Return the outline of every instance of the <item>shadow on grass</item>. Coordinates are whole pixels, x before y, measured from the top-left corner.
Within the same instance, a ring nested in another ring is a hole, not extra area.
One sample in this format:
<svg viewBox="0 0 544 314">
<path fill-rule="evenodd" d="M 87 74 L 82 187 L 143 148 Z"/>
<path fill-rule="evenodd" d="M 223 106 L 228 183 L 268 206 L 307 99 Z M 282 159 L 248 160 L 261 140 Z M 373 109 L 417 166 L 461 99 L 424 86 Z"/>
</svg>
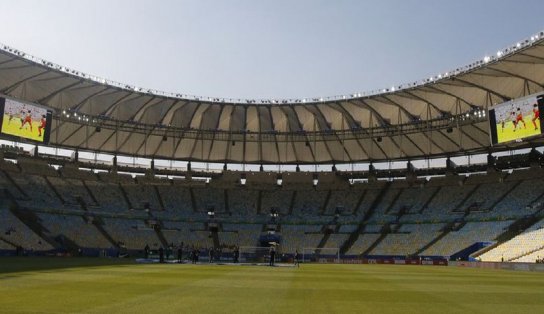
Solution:
<svg viewBox="0 0 544 314">
<path fill-rule="evenodd" d="M 134 260 L 130 259 L 102 258 L 69 257 L 68 257 L 0 257 L 0 275 L 9 273 L 56 270 L 72 268 L 95 267 L 117 265 L 128 265 L 135 264 Z"/>
</svg>

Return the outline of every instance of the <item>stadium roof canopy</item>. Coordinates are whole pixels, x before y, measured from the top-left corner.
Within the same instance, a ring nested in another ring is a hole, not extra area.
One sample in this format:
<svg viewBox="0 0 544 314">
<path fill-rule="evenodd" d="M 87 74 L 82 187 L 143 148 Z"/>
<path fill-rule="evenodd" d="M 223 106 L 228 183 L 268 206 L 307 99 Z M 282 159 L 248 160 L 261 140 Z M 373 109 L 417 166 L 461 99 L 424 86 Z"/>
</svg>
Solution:
<svg viewBox="0 0 544 314">
<path fill-rule="evenodd" d="M 0 92 L 5 95 L 46 106 L 54 110 L 50 145 L 138 156 L 199 161 L 268 164 L 296 164 L 341 163 L 423 158 L 435 156 L 451 156 L 469 153 L 540 145 L 541 139 L 491 148 L 485 110 L 490 106 L 544 90 L 544 32 L 529 38 L 476 62 L 430 78 L 377 91 L 324 98 L 276 100 L 237 100 L 172 94 L 121 84 L 89 75 L 31 56 L 12 48 L 0 44 Z"/>
</svg>

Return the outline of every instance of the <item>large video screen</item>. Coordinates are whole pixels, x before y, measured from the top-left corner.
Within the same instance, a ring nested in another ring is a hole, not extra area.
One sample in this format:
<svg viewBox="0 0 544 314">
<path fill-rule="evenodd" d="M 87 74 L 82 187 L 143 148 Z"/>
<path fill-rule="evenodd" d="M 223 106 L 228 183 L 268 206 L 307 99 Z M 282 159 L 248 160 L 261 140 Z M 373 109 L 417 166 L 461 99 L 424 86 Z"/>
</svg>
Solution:
<svg viewBox="0 0 544 314">
<path fill-rule="evenodd" d="M 515 141 L 521 141 L 526 138 L 537 136 L 542 134 L 541 117 L 541 113 L 544 106 L 544 95 L 534 95 L 503 103 L 495 106 L 489 110 L 489 115 L 491 139 L 492 144 L 497 144 Z"/>
<path fill-rule="evenodd" d="M 50 110 L 34 105 L 3 97 L 0 97 L 0 112 L 2 116 L 0 123 L 0 133 L 9 137 L 24 138 L 46 144 L 49 142 L 50 131 L 51 127 L 51 120 L 52 114 Z"/>
</svg>

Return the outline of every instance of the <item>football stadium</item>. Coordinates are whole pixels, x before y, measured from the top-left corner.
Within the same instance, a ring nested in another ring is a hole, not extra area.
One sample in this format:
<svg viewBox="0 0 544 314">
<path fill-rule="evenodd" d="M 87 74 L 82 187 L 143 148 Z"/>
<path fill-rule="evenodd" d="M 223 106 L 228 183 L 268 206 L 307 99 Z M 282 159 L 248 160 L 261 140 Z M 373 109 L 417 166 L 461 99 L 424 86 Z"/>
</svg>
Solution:
<svg viewBox="0 0 544 314">
<path fill-rule="evenodd" d="M 194 312 L 215 313 L 544 313 L 544 144 L 540 113 L 544 103 L 544 32 L 537 32 L 474 62 L 428 78 L 373 91 L 326 97 L 257 99 L 234 99 L 172 93 L 120 83 L 41 59 L 10 46 L 0 45 L 0 313 L 190 313 Z"/>
</svg>

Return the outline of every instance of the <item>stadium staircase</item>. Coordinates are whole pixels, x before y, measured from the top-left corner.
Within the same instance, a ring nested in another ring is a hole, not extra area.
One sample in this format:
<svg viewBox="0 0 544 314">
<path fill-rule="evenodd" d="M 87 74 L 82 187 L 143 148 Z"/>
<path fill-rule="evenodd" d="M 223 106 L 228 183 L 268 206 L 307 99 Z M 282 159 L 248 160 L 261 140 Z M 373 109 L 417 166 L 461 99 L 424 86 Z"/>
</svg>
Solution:
<svg viewBox="0 0 544 314">
<path fill-rule="evenodd" d="M 455 212 L 465 211 L 466 213 L 466 204 L 465 204 L 470 198 L 478 189 L 481 186 L 478 184 L 476 184 L 472 190 L 465 196 L 454 211 Z"/>
<path fill-rule="evenodd" d="M 357 239 L 364 230 L 367 222 L 374 213 L 376 207 L 381 201 L 386 193 L 386 192 L 391 184 L 391 182 L 387 182 L 384 186 L 369 208 L 367 212 L 365 212 L 363 217 L 358 227 L 355 231 L 351 233 L 349 237 L 344 244 L 340 247 L 340 254 L 345 254 Z M 362 198 L 361 201 L 362 203 Z"/>
<path fill-rule="evenodd" d="M 515 260 L 523 257 L 533 253 L 540 250 L 544 249 L 544 245 L 541 246 L 534 249 L 519 255 L 508 259 L 508 261 L 515 261 Z"/>
<path fill-rule="evenodd" d="M 360 207 L 366 195 L 368 190 L 366 188 L 361 194 L 359 199 L 358 200 L 356 205 L 352 212 L 353 212 L 353 215 L 357 216 Z"/>
<path fill-rule="evenodd" d="M 229 203 L 228 189 L 224 189 L 224 204 L 225 212 L 229 215 L 231 215 Z"/>
<path fill-rule="evenodd" d="M 124 199 L 129 209 L 135 209 L 131 203 L 130 199 L 129 199 L 127 194 L 125 190 L 119 182 L 118 186 L 120 190 L 122 195 L 123 195 L 123 199 Z"/>
<path fill-rule="evenodd" d="M 99 217 L 94 217 L 92 224 L 96 227 L 99 232 L 107 239 L 114 248 L 119 248 L 118 242 L 105 230 L 103 226 L 104 224 L 103 220 Z"/>
<path fill-rule="evenodd" d="M 400 208 L 396 216 L 397 221 L 401 221 L 399 220 L 408 212 L 409 208 L 405 206 L 404 206 Z"/>
<path fill-rule="evenodd" d="M 163 211 L 165 210 L 165 208 L 163 200 L 157 186 L 155 185 L 153 185 L 153 189 L 156 194 L 160 206 Z"/>
<path fill-rule="evenodd" d="M 197 209 L 197 205 L 196 198 L 194 194 L 194 190 L 191 188 L 189 188 L 190 195 L 192 208 L 193 208 L 193 212 L 197 212 L 198 211 Z"/>
<path fill-rule="evenodd" d="M 452 231 L 458 231 L 462 229 L 466 224 L 467 222 L 463 220 L 463 221 L 456 223 L 454 221 L 454 224 L 451 230 Z"/>
<path fill-rule="evenodd" d="M 395 205 L 398 200 L 404 189 L 400 188 L 402 189 L 398 189 L 397 193 L 391 203 L 387 208 L 385 211 L 385 214 L 389 214 L 390 210 L 394 208 Z"/>
<path fill-rule="evenodd" d="M 431 204 L 431 203 L 436 196 L 441 190 L 441 189 L 445 187 L 439 187 L 434 191 L 430 197 L 424 204 L 421 208 L 419 212 L 417 213 L 422 214 L 423 214 L 424 210 L 428 208 L 429 204 Z"/>
<path fill-rule="evenodd" d="M 256 211 L 258 215 L 261 214 L 262 208 L 262 190 L 258 190 L 257 204 L 257 208 Z"/>
<path fill-rule="evenodd" d="M 296 199 L 297 191 L 293 191 L 289 207 L 288 214 L 288 215 L 292 215 L 294 210 L 294 206 Z"/>
<path fill-rule="evenodd" d="M 65 234 L 61 234 L 57 236 L 53 239 L 66 251 L 69 252 L 73 255 L 77 255 L 80 249 L 80 246 L 72 240 L 64 235 Z"/>
<path fill-rule="evenodd" d="M 219 238 L 218 233 L 219 232 L 211 232 L 211 236 L 213 241 L 214 247 L 215 248 L 219 248 L 221 247 Z"/>
<path fill-rule="evenodd" d="M 518 181 L 509 189 L 494 202 L 489 208 L 491 210 L 493 209 L 505 199 L 512 191 L 520 185 L 523 181 L 519 180 L 521 181 Z"/>
<path fill-rule="evenodd" d="M 325 232 L 323 237 L 317 246 L 318 249 L 320 249 L 324 247 L 330 237 L 331 233 L 332 232 Z"/>
<path fill-rule="evenodd" d="M 380 232 L 380 237 L 379 237 L 359 256 L 363 257 L 369 255 L 370 252 L 379 245 L 386 236 L 391 232 L 391 228 L 389 224 L 385 224 L 382 228 Z M 397 230 L 401 227 L 400 223 L 398 226 L 397 224 Z"/>
<path fill-rule="evenodd" d="M 95 204 L 98 206 L 100 205 L 98 201 L 84 180 L 81 180 L 82 183 L 87 192 L 94 203 Z"/>
<path fill-rule="evenodd" d="M 27 198 L 30 198 L 26 192 L 21 188 L 9 174 L 9 172 L 2 170 L 1 170 L 10 183 L 12 185 L 18 190 L 21 195 L 23 195 Z"/>
<path fill-rule="evenodd" d="M 452 231 L 453 228 L 455 224 L 455 222 L 449 222 L 442 230 L 442 232 L 428 243 L 418 250 L 411 255 L 418 256 L 423 252 L 432 246 L 443 238 Z"/>
<path fill-rule="evenodd" d="M 328 190 L 327 193 L 325 200 L 319 212 L 321 216 L 325 215 L 325 213 L 329 204 L 329 203 L 331 196 L 332 193 L 331 190 Z"/>
<path fill-rule="evenodd" d="M 62 204 L 66 204 L 66 202 L 58 191 L 55 187 L 50 181 L 47 176 L 43 176 L 48 186 L 54 193 L 61 202 Z"/>
<path fill-rule="evenodd" d="M 4 238 L 0 235 L 0 241 L 2 241 L 14 247 L 17 247 L 18 245 Z"/>
<path fill-rule="evenodd" d="M 52 238 L 47 235 L 48 230 L 40 223 L 39 219 L 33 211 L 27 210 L 21 208 L 14 202 L 9 208 L 13 215 L 15 216 L 31 230 L 41 238 L 55 248 L 59 248 L 60 247 L 59 243 Z"/>
<path fill-rule="evenodd" d="M 162 232 L 161 226 L 159 225 L 155 225 L 154 228 L 153 228 L 158 238 L 163 246 L 163 248 L 165 248 L 169 247 L 169 244 L 167 240 Z"/>
<path fill-rule="evenodd" d="M 76 199 L 76 201 L 84 211 L 88 211 L 88 209 L 87 205 L 83 199 L 79 196 L 77 196 Z"/>
</svg>

